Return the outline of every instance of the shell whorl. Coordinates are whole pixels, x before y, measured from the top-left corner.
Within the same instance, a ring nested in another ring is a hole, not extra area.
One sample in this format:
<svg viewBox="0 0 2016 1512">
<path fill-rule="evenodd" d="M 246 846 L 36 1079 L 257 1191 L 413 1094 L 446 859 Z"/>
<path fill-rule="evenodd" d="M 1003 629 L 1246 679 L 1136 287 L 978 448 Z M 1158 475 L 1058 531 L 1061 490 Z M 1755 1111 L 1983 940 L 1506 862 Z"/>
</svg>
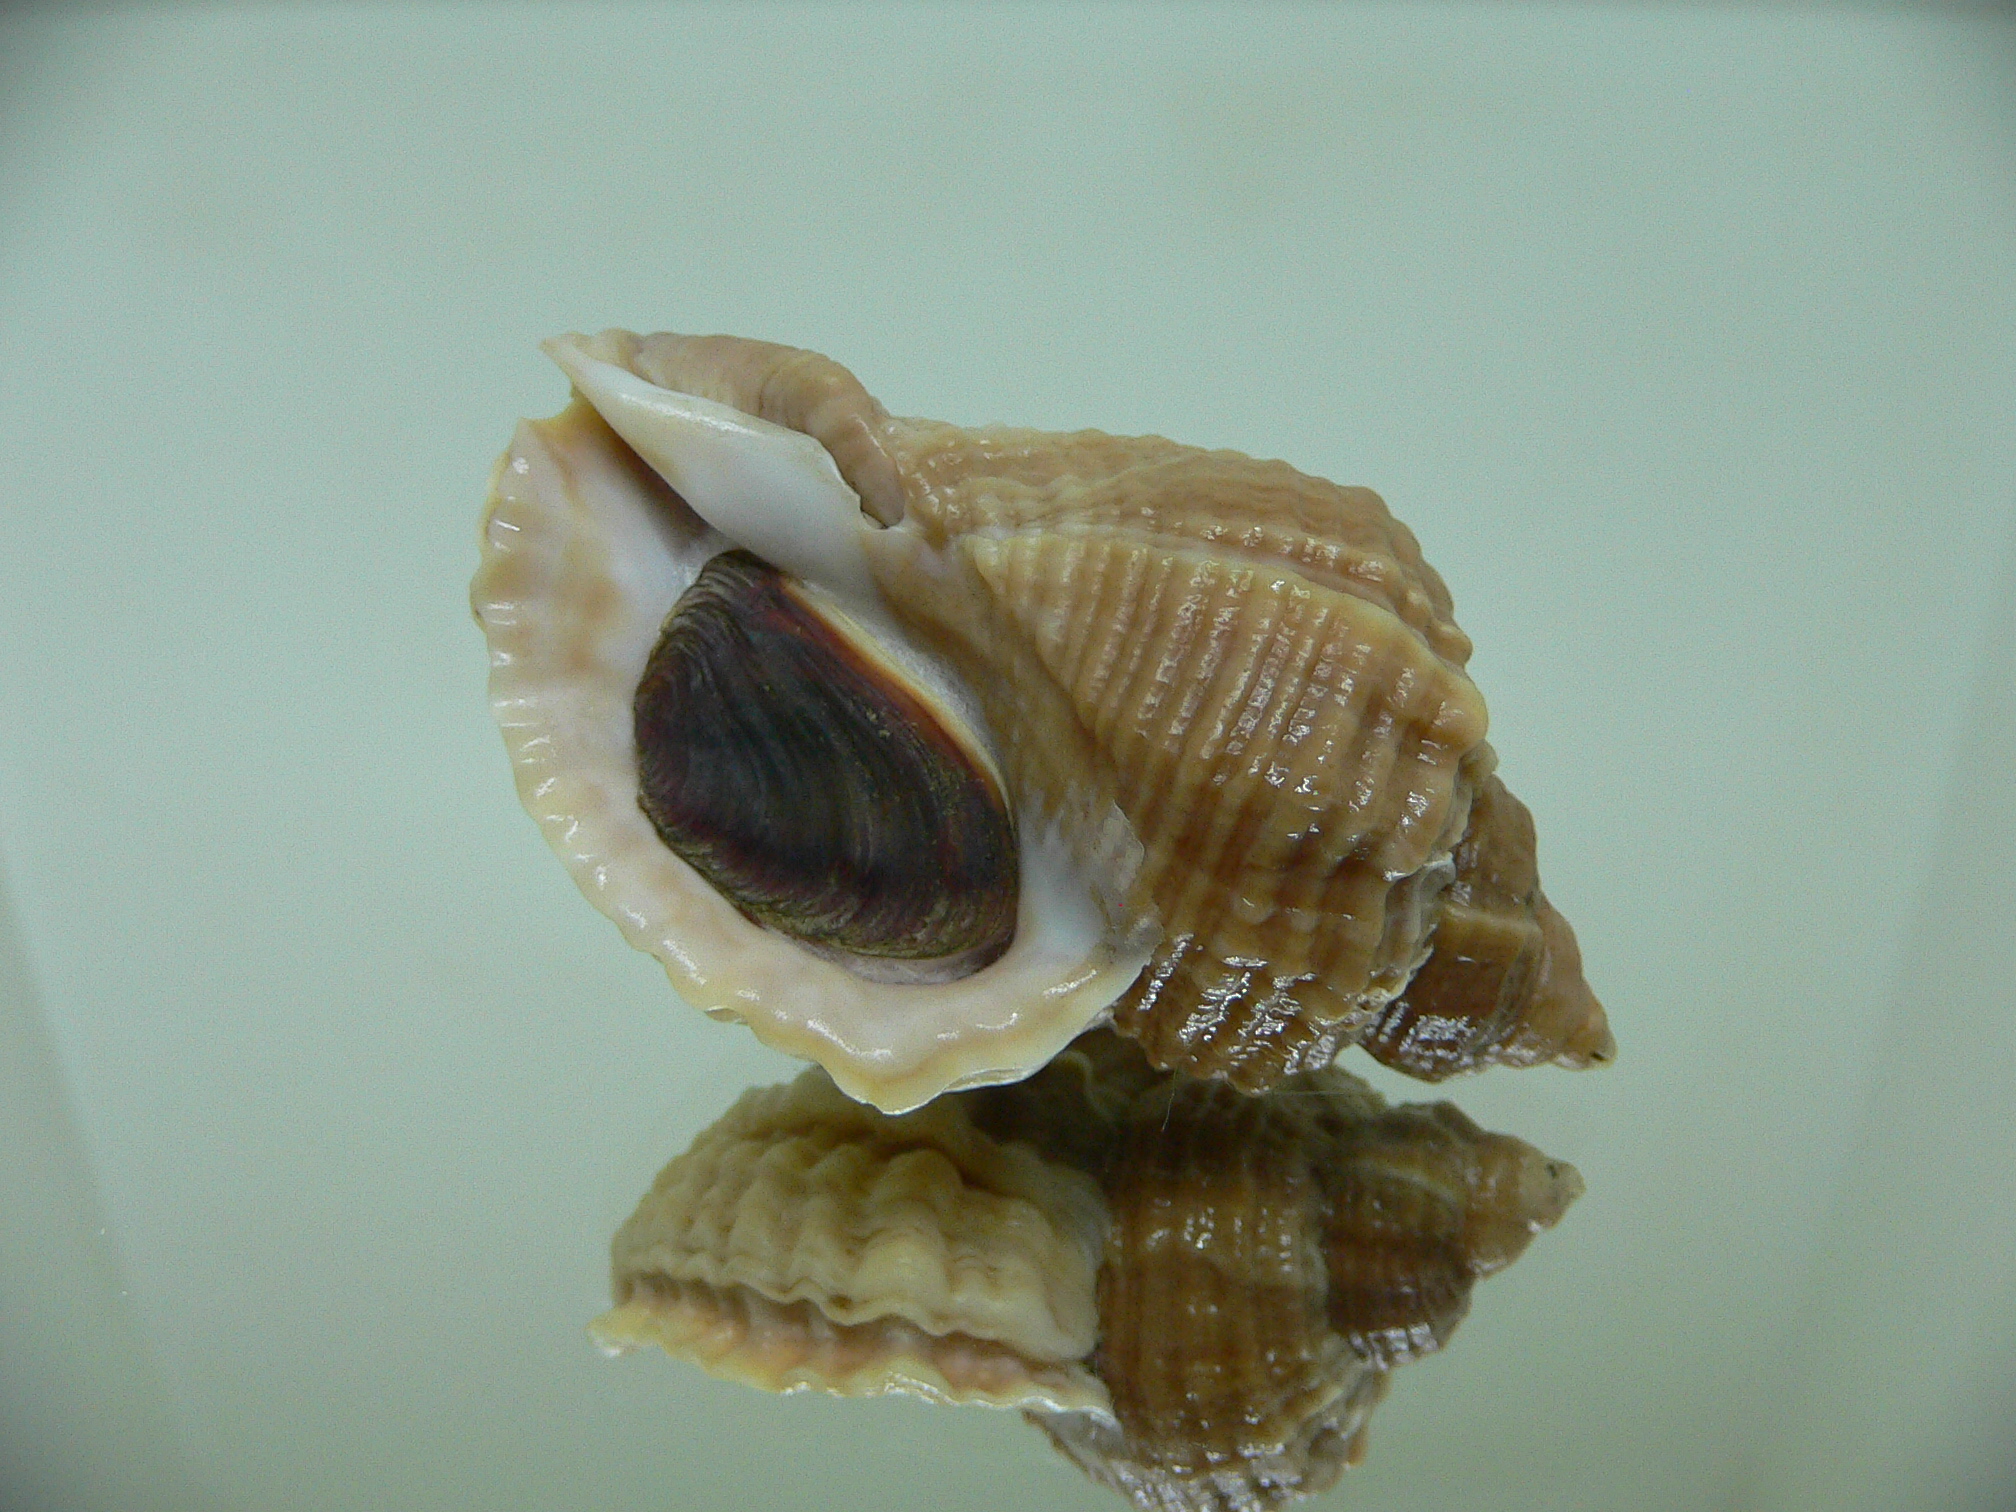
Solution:
<svg viewBox="0 0 2016 1512">
<path fill-rule="evenodd" d="M 955 1098 L 903 1116 L 884 1115 L 844 1097 L 816 1067 L 789 1085 L 751 1090 L 665 1169 L 611 1244 L 613 1307 L 590 1331 L 611 1351 L 651 1343 L 723 1375 L 777 1391 L 810 1384 L 851 1396 L 903 1390 L 944 1400 L 1105 1410 L 1105 1392 L 1078 1364 L 1097 1338 L 1094 1279 L 1102 1252 L 1106 1213 L 1089 1179 L 977 1132 Z"/>
<path fill-rule="evenodd" d="M 1047 438 L 896 423 L 890 434 L 912 492 L 903 527 L 869 542 L 870 560 L 896 613 L 946 649 L 981 692 L 1023 790 L 1064 811 L 1110 805 L 1125 816 L 1143 851 L 1126 905 L 1156 919 L 1163 937 L 1153 962 L 1113 1010 L 1117 1027 L 1140 1039 L 1158 1065 L 1226 1077 L 1249 1091 L 1328 1058 L 1364 1030 L 1420 963 L 1475 786 L 1491 768 L 1483 701 L 1462 667 L 1470 644 L 1450 619 L 1447 591 L 1375 495 L 1301 475 L 1284 464 L 1093 433 Z"/>
<path fill-rule="evenodd" d="M 1617 1049 L 1602 1010 L 1585 981 L 1575 934 L 1541 891 L 1535 858 L 1534 824 L 1528 809 L 1493 775 L 1474 800 L 1464 838 L 1452 857 L 1453 877 L 1441 903 L 1430 956 L 1360 1040 L 1366 1050 L 1384 1063 L 1425 1080 L 1437 1080 L 1487 1064 L 1531 1065 L 1548 1061 L 1576 1068 L 1613 1061 Z"/>
</svg>

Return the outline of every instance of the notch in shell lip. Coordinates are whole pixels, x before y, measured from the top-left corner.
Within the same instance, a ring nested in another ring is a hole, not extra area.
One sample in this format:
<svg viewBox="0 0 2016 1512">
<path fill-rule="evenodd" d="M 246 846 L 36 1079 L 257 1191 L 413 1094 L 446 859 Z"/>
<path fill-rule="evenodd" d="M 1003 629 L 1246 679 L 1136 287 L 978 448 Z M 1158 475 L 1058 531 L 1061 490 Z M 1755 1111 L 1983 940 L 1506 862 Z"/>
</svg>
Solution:
<svg viewBox="0 0 2016 1512">
<path fill-rule="evenodd" d="M 829 452 L 816 438 L 704 397 L 662 388 L 592 350 L 595 343 L 571 334 L 549 340 L 542 347 L 611 428 L 712 528 L 790 576 L 821 583 L 858 606 L 878 605 L 879 597 L 858 536 L 866 512 Z"/>
</svg>

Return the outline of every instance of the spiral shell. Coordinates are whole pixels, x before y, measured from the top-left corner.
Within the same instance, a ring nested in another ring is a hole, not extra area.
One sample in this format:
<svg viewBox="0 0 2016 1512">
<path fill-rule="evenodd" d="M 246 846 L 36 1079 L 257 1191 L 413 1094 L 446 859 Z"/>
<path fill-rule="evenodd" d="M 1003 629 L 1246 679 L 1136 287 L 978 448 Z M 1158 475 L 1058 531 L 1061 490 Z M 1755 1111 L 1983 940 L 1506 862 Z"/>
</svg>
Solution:
<svg viewBox="0 0 2016 1512">
<path fill-rule="evenodd" d="M 1380 1061 L 1424 1080 L 1437 1080 L 1487 1064 L 1530 1065 L 1548 1061 L 1574 1066 L 1608 1063 L 1616 1054 L 1615 1041 L 1584 977 L 1574 933 L 1539 888 L 1532 816 L 1494 775 L 1485 783 L 1473 804 L 1466 835 L 1454 855 L 1454 877 L 1443 899 L 1429 957 L 1400 996 L 1383 1009 L 1360 1043 Z"/>
<path fill-rule="evenodd" d="M 1560 915 L 1533 912 L 1548 970 L 1517 969 L 1486 1016 L 1499 1025 L 1446 1053 L 1419 1024 L 1464 1017 L 1465 978 L 1389 1013 L 1425 961 L 1495 756 L 1446 588 L 1378 497 L 1265 461 L 1148 438 L 963 427 L 890 417 L 846 370 L 815 354 L 741 340 L 607 332 L 549 344 L 583 398 L 558 419 L 527 426 L 500 467 L 473 600 L 493 647 L 492 695 L 526 798 L 585 891 L 707 1011 L 745 1020 L 769 1043 L 821 1062 L 848 1093 L 896 1111 L 949 1088 L 1023 1077 L 1102 1018 L 1141 1042 L 1153 1063 L 1258 1091 L 1372 1033 L 1403 1070 L 1608 1058 L 1609 1035 Z M 840 953 L 776 921 L 798 917 L 788 897 L 771 914 L 722 896 L 636 814 L 638 756 L 624 717 L 660 628 L 711 558 L 734 544 L 775 566 L 890 678 L 914 687 L 954 734 L 921 746 L 969 748 L 1003 797 L 1020 901 L 1005 952 L 926 930 L 936 962 L 891 978 L 850 935 Z"/>
</svg>

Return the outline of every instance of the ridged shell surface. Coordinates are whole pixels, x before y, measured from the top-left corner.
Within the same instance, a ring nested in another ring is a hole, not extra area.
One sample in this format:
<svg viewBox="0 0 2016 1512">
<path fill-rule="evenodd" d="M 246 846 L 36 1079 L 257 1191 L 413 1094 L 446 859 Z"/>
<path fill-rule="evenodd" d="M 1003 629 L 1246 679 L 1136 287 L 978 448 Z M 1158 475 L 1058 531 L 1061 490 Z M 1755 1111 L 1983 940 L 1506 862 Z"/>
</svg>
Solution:
<svg viewBox="0 0 2016 1512">
<path fill-rule="evenodd" d="M 1069 1456 L 1145 1509 L 1268 1509 L 1322 1489 L 1362 1453 L 1366 1418 L 1384 1392 L 1385 1371 L 1438 1349 L 1466 1312 L 1473 1282 L 1511 1262 L 1539 1230 L 1553 1225 L 1582 1189 L 1576 1171 L 1507 1136 L 1484 1133 L 1450 1105 L 1388 1107 L 1363 1083 L 1335 1069 L 1295 1076 L 1271 1093 L 1247 1099 L 1223 1087 L 1177 1079 L 1139 1096 L 1101 1178 L 1112 1214 L 1099 1300 L 1101 1341 L 1092 1365 L 1112 1394 L 1114 1422 L 1050 1418 L 1044 1424 Z"/>
<path fill-rule="evenodd" d="M 871 558 L 892 605 L 969 672 L 1026 788 L 1064 813 L 1117 806 L 1143 849 L 1129 904 L 1157 922 L 1162 939 L 1147 970 L 1114 1007 L 1114 1021 L 1162 1066 L 1226 1077 L 1249 1091 L 1332 1055 L 1365 1027 L 1420 963 L 1476 780 L 1489 769 L 1483 701 L 1462 667 L 1469 645 L 1450 619 L 1447 592 L 1376 495 L 1310 478 L 1285 465 L 1147 439 L 980 432 L 889 421 L 889 450 L 908 486 L 903 524 L 871 542 Z"/>
<path fill-rule="evenodd" d="M 1575 934 L 1539 888 L 1533 818 L 1495 775 L 1485 783 L 1472 806 L 1467 831 L 1453 858 L 1454 876 L 1441 904 L 1430 955 L 1398 999 L 1386 1006 L 1360 1042 L 1376 1059 L 1422 1079 L 1437 1080 L 1489 1064 L 1528 1065 L 1547 1062 L 1576 1066 L 1603 1064 L 1615 1058 L 1616 1047 L 1603 1013 L 1585 981 Z"/>
<path fill-rule="evenodd" d="M 1104 1234 L 1104 1204 L 1089 1178 L 978 1133 L 954 1099 L 903 1117 L 883 1116 L 844 1097 L 815 1069 L 788 1086 L 751 1091 L 663 1172 L 612 1243 L 613 1308 L 591 1331 L 608 1348 L 654 1343 L 715 1373 L 775 1390 L 811 1385 L 849 1395 L 904 1391 L 948 1401 L 1104 1408 L 1104 1391 L 1078 1366 L 1096 1339 L 1095 1280 Z"/>
</svg>

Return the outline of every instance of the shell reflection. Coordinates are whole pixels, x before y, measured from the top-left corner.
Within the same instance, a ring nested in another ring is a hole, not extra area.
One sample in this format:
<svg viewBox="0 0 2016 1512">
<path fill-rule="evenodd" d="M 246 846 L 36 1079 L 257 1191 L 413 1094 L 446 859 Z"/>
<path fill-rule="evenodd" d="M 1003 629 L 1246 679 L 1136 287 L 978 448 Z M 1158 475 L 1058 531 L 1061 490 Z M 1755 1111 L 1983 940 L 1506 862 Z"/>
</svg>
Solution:
<svg viewBox="0 0 2016 1512">
<path fill-rule="evenodd" d="M 815 1069 L 786 1086 L 751 1092 L 664 1171 L 613 1244 L 615 1306 L 591 1331 L 611 1351 L 652 1343 L 715 1374 L 773 1390 L 815 1388 L 851 1396 L 903 1391 L 941 1401 L 1020 1407 L 1081 1470 L 1146 1509 L 1273 1508 L 1325 1488 L 1364 1453 L 1366 1424 L 1395 1367 L 1440 1349 L 1465 1314 L 1474 1281 L 1507 1265 L 1582 1192 L 1578 1173 L 1514 1138 L 1482 1131 L 1449 1104 L 1390 1106 L 1360 1080 L 1333 1069 L 1301 1074 L 1260 1097 L 1151 1070 L 1137 1047 L 1101 1031 L 1084 1037 L 1028 1082 L 943 1097 L 919 1112 L 890 1117 L 848 1101 Z"/>
</svg>

